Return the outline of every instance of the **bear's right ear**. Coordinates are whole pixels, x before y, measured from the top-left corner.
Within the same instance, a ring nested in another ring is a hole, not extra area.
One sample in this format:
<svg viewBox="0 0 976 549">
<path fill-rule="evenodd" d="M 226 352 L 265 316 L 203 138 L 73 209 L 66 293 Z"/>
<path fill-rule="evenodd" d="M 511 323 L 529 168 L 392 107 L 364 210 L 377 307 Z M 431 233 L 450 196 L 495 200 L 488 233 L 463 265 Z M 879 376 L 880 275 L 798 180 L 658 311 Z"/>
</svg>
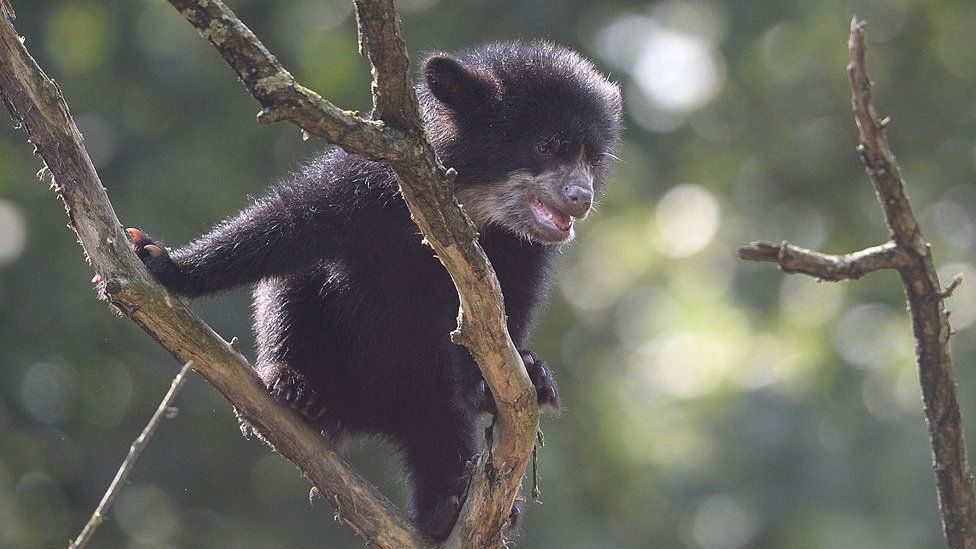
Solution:
<svg viewBox="0 0 976 549">
<path fill-rule="evenodd" d="M 423 75 L 429 89 L 435 98 L 456 111 L 463 111 L 477 106 L 489 100 L 497 91 L 496 84 L 492 79 L 477 71 L 469 68 L 456 58 L 445 55 L 434 55 L 426 60 L 423 69 Z"/>
</svg>

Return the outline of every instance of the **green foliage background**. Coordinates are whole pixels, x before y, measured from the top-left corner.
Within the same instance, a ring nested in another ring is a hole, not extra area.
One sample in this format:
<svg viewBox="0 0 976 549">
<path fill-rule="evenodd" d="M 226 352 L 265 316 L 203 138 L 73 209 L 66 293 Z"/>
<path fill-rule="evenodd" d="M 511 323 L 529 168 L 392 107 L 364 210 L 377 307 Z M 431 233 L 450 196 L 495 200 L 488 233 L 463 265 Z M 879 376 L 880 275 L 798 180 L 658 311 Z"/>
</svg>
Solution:
<svg viewBox="0 0 976 549">
<path fill-rule="evenodd" d="M 853 12 L 870 19 L 870 62 L 880 111 L 892 117 L 890 135 L 945 281 L 959 271 L 970 276 L 952 299 L 959 390 L 970 441 L 976 441 L 976 346 L 972 326 L 976 308 L 976 5 L 970 0 L 773 0 L 647 3 L 618 0 L 413 0 L 401 2 L 408 46 L 414 55 L 510 37 L 546 37 L 582 50 L 623 84 L 629 125 L 619 167 L 599 211 L 564 252 L 548 310 L 533 346 L 555 366 L 568 412 L 544 423 L 548 443 L 541 456 L 543 505 L 532 505 L 518 547 L 867 548 L 940 547 L 941 536 L 907 319 L 897 278 L 888 272 L 846 285 L 823 284 L 734 260 L 734 247 L 764 237 L 842 253 L 884 241 L 886 232 L 857 156 L 845 70 L 847 26 Z M 115 318 L 93 297 L 87 269 L 56 198 L 33 176 L 40 166 L 21 133 L 0 125 L 0 547 L 59 547 L 78 532 L 177 369 L 171 358 L 128 321 Z M 14 1 L 27 46 L 63 89 L 120 218 L 177 245 L 206 230 L 323 146 L 286 125 L 263 127 L 253 121 L 257 108 L 216 53 L 162 0 Z M 307 484 L 284 459 L 239 436 L 230 405 L 206 383 L 194 377 L 178 399 L 180 415 L 161 428 L 92 546 L 99 547 L 358 547 L 363 543 L 333 521 L 328 507 L 306 503 Z M 231 1 L 232 6 L 299 78 L 342 106 L 368 111 L 368 67 L 358 56 L 350 3 L 344 0 Z M 251 354 L 248 293 L 241 291 L 193 305 L 226 338 L 237 335 Z M 352 459 L 393 498 L 402 499 L 390 448 L 368 444 L 352 450 Z"/>
</svg>

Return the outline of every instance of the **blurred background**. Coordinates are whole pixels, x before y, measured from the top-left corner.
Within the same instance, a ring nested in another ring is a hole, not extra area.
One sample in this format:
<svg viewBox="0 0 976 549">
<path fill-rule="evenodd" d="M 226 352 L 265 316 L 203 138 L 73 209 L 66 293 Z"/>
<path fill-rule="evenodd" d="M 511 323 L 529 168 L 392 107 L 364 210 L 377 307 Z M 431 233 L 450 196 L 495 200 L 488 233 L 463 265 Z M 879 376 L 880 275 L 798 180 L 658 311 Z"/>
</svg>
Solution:
<svg viewBox="0 0 976 549">
<path fill-rule="evenodd" d="M 881 214 L 856 153 L 845 68 L 847 30 L 852 13 L 869 19 L 870 66 L 880 112 L 891 117 L 890 136 L 945 282 L 960 271 L 968 280 L 950 300 L 960 396 L 970 441 L 976 440 L 976 202 L 976 7 L 972 0 L 755 0 L 734 2 L 583 0 L 404 0 L 399 2 L 410 52 L 450 50 L 493 39 L 546 37 L 581 50 L 623 85 L 628 125 L 620 163 L 603 204 L 563 254 L 549 308 L 535 334 L 533 347 L 554 366 L 568 411 L 560 418 L 543 420 L 547 443 L 539 464 L 543 505 L 531 505 L 517 548 L 925 548 L 943 545 L 909 329 L 899 282 L 891 272 L 844 284 L 824 284 L 735 260 L 734 248 L 757 239 L 783 240 L 831 252 L 848 252 L 885 240 Z M 41 165 L 21 133 L 0 122 L 0 547 L 59 547 L 78 533 L 178 368 L 171 358 L 132 323 L 115 317 L 92 295 L 89 271 L 56 197 L 34 177 Z M 216 53 L 164 0 L 15 1 L 17 26 L 39 62 L 61 85 L 122 223 L 142 227 L 176 246 L 203 232 L 325 145 L 287 125 L 256 125 L 257 108 Z M 360 547 L 363 541 L 333 522 L 331 508 L 307 504 L 308 484 L 290 463 L 240 435 L 229 403 L 196 375 L 177 399 L 180 415 L 159 430 L 91 547 Z M 343 107 L 369 111 L 369 67 L 356 53 L 355 25 L 349 0 L 234 0 L 229 3 L 299 78 Z M 248 293 L 241 291 L 193 305 L 223 337 L 240 336 L 246 354 L 253 357 Z M 350 458 L 398 504 L 404 498 L 388 448 L 364 446 Z"/>
</svg>

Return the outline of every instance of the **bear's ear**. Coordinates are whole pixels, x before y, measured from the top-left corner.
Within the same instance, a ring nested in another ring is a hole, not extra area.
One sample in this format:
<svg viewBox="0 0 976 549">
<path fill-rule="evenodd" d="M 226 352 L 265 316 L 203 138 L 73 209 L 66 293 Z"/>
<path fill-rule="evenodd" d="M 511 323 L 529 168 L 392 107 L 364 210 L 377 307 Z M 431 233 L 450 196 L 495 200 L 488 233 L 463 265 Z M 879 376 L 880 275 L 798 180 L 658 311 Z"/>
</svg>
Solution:
<svg viewBox="0 0 976 549">
<path fill-rule="evenodd" d="M 475 107 L 488 101 L 496 93 L 496 84 L 491 78 L 476 70 L 471 69 L 455 58 L 447 55 L 434 55 L 426 60 L 423 69 L 423 75 L 429 90 L 440 101 L 449 107 L 457 111 L 462 111 Z"/>
</svg>

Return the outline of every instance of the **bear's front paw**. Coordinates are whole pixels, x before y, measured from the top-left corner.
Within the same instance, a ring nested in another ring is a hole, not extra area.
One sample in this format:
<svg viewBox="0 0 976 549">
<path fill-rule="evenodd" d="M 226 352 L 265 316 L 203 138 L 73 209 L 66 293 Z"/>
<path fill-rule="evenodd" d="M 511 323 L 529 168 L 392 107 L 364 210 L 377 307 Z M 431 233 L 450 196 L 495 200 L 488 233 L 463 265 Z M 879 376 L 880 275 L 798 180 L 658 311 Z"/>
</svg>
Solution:
<svg viewBox="0 0 976 549">
<path fill-rule="evenodd" d="M 557 413 L 561 411 L 562 407 L 556 383 L 554 378 L 550 370 L 545 362 L 537 357 L 533 352 L 526 350 L 521 350 L 520 352 L 528 374 L 536 390 L 538 401 L 541 411 L 549 413 Z"/>
<path fill-rule="evenodd" d="M 536 390 L 538 402 L 541 411 L 545 413 L 558 413 L 563 409 L 555 380 L 545 361 L 538 358 L 533 352 L 521 349 L 520 353 L 527 372 Z M 477 391 L 478 411 L 496 414 L 496 408 L 493 396 L 486 381 L 482 379 L 478 384 Z"/>
<path fill-rule="evenodd" d="M 133 250 L 153 276 L 165 286 L 172 290 L 179 276 L 179 269 L 173 261 L 165 247 L 154 240 L 146 233 L 134 228 L 130 228 L 125 230 L 129 234 Z"/>
</svg>

